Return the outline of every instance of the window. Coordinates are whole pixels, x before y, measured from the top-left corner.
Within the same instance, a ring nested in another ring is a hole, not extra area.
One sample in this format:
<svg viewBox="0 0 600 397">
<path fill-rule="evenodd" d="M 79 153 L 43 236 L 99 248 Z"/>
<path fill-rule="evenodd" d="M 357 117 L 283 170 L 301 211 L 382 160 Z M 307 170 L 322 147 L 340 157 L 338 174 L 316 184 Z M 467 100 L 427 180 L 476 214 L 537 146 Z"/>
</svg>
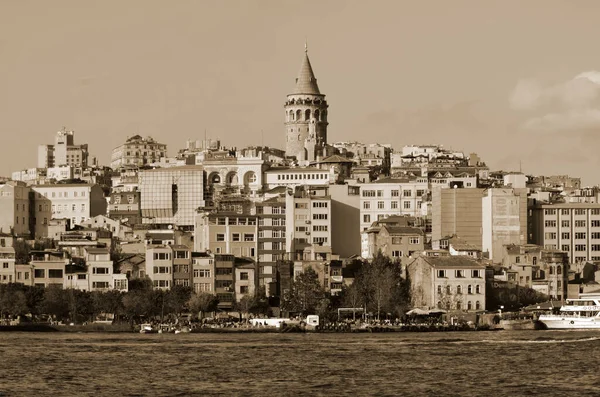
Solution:
<svg viewBox="0 0 600 397">
<path fill-rule="evenodd" d="M 240 294 L 248 294 L 249 292 L 249 287 L 247 286 L 240 286 Z"/>
<path fill-rule="evenodd" d="M 586 227 L 586 220 L 576 220 L 575 223 L 575 227 Z"/>
<path fill-rule="evenodd" d="M 481 309 L 481 305 L 480 301 L 476 301 L 476 310 L 480 310 Z"/>
<path fill-rule="evenodd" d="M 391 204 L 391 209 L 398 209 L 398 202 L 396 201 L 392 201 Z"/>
<path fill-rule="evenodd" d="M 403 208 L 406 209 L 411 209 L 411 202 L 409 201 L 404 201 L 403 204 Z"/>
<path fill-rule="evenodd" d="M 377 208 L 380 209 L 385 209 L 385 205 L 384 201 L 378 201 L 377 204 Z"/>
<path fill-rule="evenodd" d="M 10 268 L 9 267 L 9 263 L 8 262 L 4 262 L 3 264 L 3 268 L 6 269 Z"/>
<path fill-rule="evenodd" d="M 561 215 L 568 215 L 566 216 L 570 215 L 570 210 L 568 209 L 561 209 Z"/>
<path fill-rule="evenodd" d="M 45 270 L 43 269 L 34 269 L 34 277 L 37 278 L 45 278 Z"/>
<path fill-rule="evenodd" d="M 561 250 L 566 252 L 570 251 L 570 246 L 568 244 L 564 244 L 561 246 Z"/>
<path fill-rule="evenodd" d="M 212 290 L 212 285 L 209 283 L 194 283 L 194 290 L 196 293 L 205 292 L 211 292 Z"/>
<path fill-rule="evenodd" d="M 574 212 L 575 215 L 585 215 L 586 213 L 586 209 L 575 209 Z"/>
<path fill-rule="evenodd" d="M 576 244 L 575 247 L 575 251 L 586 251 L 586 245 L 584 244 Z"/>
<path fill-rule="evenodd" d="M 154 280 L 153 285 L 155 286 L 153 287 L 165 288 L 169 288 L 170 284 L 170 281 L 168 280 Z"/>
<path fill-rule="evenodd" d="M 575 235 L 575 239 L 586 239 L 586 233 L 584 232 L 576 232 Z"/>
<path fill-rule="evenodd" d="M 313 220 L 327 220 L 328 218 L 328 214 L 313 214 Z"/>
<path fill-rule="evenodd" d="M 437 275 L 438 278 L 446 278 L 446 270 L 438 270 Z"/>
<path fill-rule="evenodd" d="M 233 233 L 232 236 L 232 241 L 237 242 L 239 242 L 241 237 L 240 234 L 241 233 Z"/>
<path fill-rule="evenodd" d="M 392 244 L 401 244 L 402 242 L 402 237 L 392 237 Z"/>
<path fill-rule="evenodd" d="M 549 233 L 545 233 L 545 239 L 552 239 L 552 240 L 556 239 L 557 235 L 557 233 L 555 232 L 547 232 Z"/>
<path fill-rule="evenodd" d="M 370 209 L 370 203 L 369 201 L 365 201 L 364 203 L 363 201 L 363 209 Z"/>
<path fill-rule="evenodd" d="M 391 192 L 391 196 L 394 197 L 398 197 L 399 195 L 399 190 L 392 190 Z"/>
<path fill-rule="evenodd" d="M 600 227 L 600 220 L 592 220 L 591 223 L 591 227 Z"/>
<path fill-rule="evenodd" d="M 420 238 L 418 237 L 410 237 L 409 240 L 409 244 L 419 244 L 420 242 Z"/>
<path fill-rule="evenodd" d="M 217 225 L 226 225 L 226 218 L 222 217 L 218 217 L 220 218 L 217 218 Z"/>
<path fill-rule="evenodd" d="M 412 197 L 412 191 L 410 190 L 403 190 L 403 197 Z"/>
<path fill-rule="evenodd" d="M 362 196 L 365 197 L 375 197 L 375 191 L 373 190 L 363 190 L 362 192 Z"/>
<path fill-rule="evenodd" d="M 570 233 L 568 232 L 562 232 L 561 235 L 561 239 L 570 239 Z"/>
<path fill-rule="evenodd" d="M 402 256 L 402 251 L 397 250 L 393 250 L 392 253 L 392 257 L 398 258 Z"/>
<path fill-rule="evenodd" d="M 188 259 L 189 257 L 189 252 L 185 250 L 178 250 L 174 252 L 174 257 L 177 259 Z"/>
<path fill-rule="evenodd" d="M 328 225 L 313 225 L 313 231 L 318 232 L 327 232 L 328 230 Z"/>
<path fill-rule="evenodd" d="M 78 280 L 85 280 L 87 279 L 87 275 L 85 274 L 78 274 L 77 277 Z"/>
<path fill-rule="evenodd" d="M 480 270 L 472 270 L 472 278 L 480 278 L 481 276 Z"/>
<path fill-rule="evenodd" d="M 466 277 L 464 275 L 464 270 L 455 270 L 455 277 L 458 278 L 462 278 Z"/>
<path fill-rule="evenodd" d="M 457 287 L 457 294 L 462 294 L 462 287 L 463 286 L 459 285 Z"/>
<path fill-rule="evenodd" d="M 249 275 L 248 272 L 241 272 L 240 275 L 240 280 L 247 280 L 249 279 Z"/>
<path fill-rule="evenodd" d="M 556 209 L 545 209 L 544 212 L 545 215 L 556 215 Z"/>
<path fill-rule="evenodd" d="M 171 258 L 170 253 L 164 252 L 155 252 L 153 256 L 154 260 L 170 260 Z"/>
<path fill-rule="evenodd" d="M 591 235 L 591 239 L 600 239 L 600 232 L 592 232 Z"/>
<path fill-rule="evenodd" d="M 328 203 L 326 202 L 315 202 L 317 201 L 313 202 L 313 208 L 326 208 L 328 207 Z"/>
<path fill-rule="evenodd" d="M 368 215 L 363 215 L 363 222 L 365 223 L 369 223 L 371 222 L 371 218 L 370 215 L 366 214 Z"/>
<path fill-rule="evenodd" d="M 216 240 L 217 242 L 221 242 L 225 241 L 225 234 L 221 233 L 217 233 L 216 238 Z"/>
<path fill-rule="evenodd" d="M 437 292 L 438 294 L 442 294 L 442 287 L 443 286 L 439 285 L 437 287 Z"/>
<path fill-rule="evenodd" d="M 48 272 L 48 278 L 63 278 L 63 270 L 61 269 L 49 269 Z"/>
<path fill-rule="evenodd" d="M 250 242 L 255 241 L 255 237 L 254 233 L 244 233 L 244 241 L 246 242 Z"/>
<path fill-rule="evenodd" d="M 570 221 L 568 220 L 562 220 L 561 222 L 561 226 L 567 228 L 565 227 L 570 227 Z"/>
<path fill-rule="evenodd" d="M 314 237 L 313 240 L 313 244 L 320 244 L 327 243 L 327 237 Z"/>
<path fill-rule="evenodd" d="M 377 190 L 377 197 L 383 197 L 383 190 Z"/>
<path fill-rule="evenodd" d="M 92 287 L 95 289 L 106 289 L 110 288 L 110 283 L 106 281 L 100 281 L 98 282 L 94 282 L 92 283 Z"/>
<path fill-rule="evenodd" d="M 476 290 L 475 288 L 476 294 L 481 294 L 481 287 L 480 285 L 476 285 Z"/>
<path fill-rule="evenodd" d="M 473 302 L 469 301 L 467 303 L 467 310 L 472 310 L 472 303 Z"/>
<path fill-rule="evenodd" d="M 425 191 L 426 190 L 417 190 L 416 192 L 416 196 L 418 197 L 422 197 L 424 195 Z"/>
<path fill-rule="evenodd" d="M 105 267 L 94 267 L 93 270 L 93 274 L 109 274 L 109 269 Z"/>
<path fill-rule="evenodd" d="M 556 220 L 546 220 L 545 223 L 545 227 L 556 227 Z"/>
<path fill-rule="evenodd" d="M 589 211 L 591 211 L 591 215 L 600 215 L 600 208 L 594 208 Z"/>
<path fill-rule="evenodd" d="M 468 294 L 473 294 L 473 290 L 472 285 L 468 285 L 468 286 L 467 290 Z"/>
<path fill-rule="evenodd" d="M 194 277 L 197 278 L 210 278 L 211 276 L 211 271 L 208 269 L 194 269 L 193 274 Z"/>
</svg>

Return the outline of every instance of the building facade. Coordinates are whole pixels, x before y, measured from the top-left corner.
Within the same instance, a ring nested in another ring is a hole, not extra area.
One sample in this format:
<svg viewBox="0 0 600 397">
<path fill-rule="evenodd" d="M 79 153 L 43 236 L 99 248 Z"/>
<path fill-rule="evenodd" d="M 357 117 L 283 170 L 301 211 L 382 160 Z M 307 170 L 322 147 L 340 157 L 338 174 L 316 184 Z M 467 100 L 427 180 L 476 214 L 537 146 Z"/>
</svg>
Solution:
<svg viewBox="0 0 600 397">
<path fill-rule="evenodd" d="M 167 145 L 159 143 L 150 137 L 143 138 L 139 135 L 135 135 L 127 139 L 125 143 L 113 149 L 111 157 L 111 168 L 115 170 L 124 166 L 134 166 L 138 167 L 159 161 L 163 157 L 167 157 Z"/>
<path fill-rule="evenodd" d="M 503 252 L 503 246 L 509 244 L 516 244 L 518 245 L 527 243 L 527 189 L 497 188 L 484 190 L 482 201 L 482 252 L 488 252 L 488 259 L 497 261 L 501 260 Z"/>
</svg>

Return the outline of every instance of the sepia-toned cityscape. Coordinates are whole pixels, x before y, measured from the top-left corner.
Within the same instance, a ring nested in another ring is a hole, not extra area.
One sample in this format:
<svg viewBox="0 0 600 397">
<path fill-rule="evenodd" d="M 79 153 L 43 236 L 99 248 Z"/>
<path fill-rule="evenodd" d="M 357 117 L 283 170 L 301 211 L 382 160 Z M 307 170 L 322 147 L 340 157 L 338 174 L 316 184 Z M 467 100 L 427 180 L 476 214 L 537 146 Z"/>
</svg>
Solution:
<svg viewBox="0 0 600 397">
<path fill-rule="evenodd" d="M 307 2 L 306 9 L 286 2 L 130 2 L 112 6 L 69 4 L 52 9 L 0 4 L 0 34 L 0 54 L 0 83 L 7 83 L 0 94 L 0 141 L 0 352 L 8 366 L 0 369 L 0 395 L 403 395 L 536 395 L 600 395 L 594 378 L 581 373 L 581 355 L 592 368 L 600 363 L 595 350 L 600 326 L 600 193 L 596 154 L 600 77 L 593 60 L 580 54 L 581 46 L 564 47 L 555 30 L 574 40 L 582 29 L 597 29 L 592 2 L 528 2 L 520 5 L 497 2 L 377 2 L 388 11 L 355 1 Z M 567 377 L 576 373 L 582 376 L 577 383 Z"/>
</svg>

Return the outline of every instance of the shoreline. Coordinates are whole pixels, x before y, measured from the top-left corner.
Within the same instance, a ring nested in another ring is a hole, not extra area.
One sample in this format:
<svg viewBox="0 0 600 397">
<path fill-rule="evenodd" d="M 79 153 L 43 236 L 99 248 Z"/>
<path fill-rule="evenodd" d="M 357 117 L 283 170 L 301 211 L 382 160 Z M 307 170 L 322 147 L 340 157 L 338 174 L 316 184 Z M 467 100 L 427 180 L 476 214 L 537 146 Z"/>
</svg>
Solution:
<svg viewBox="0 0 600 397">
<path fill-rule="evenodd" d="M 506 330 L 505 328 L 485 327 L 465 327 L 446 325 L 406 325 L 404 326 L 376 326 L 361 328 L 333 327 L 324 329 L 304 328 L 292 326 L 283 328 L 270 327 L 266 328 L 195 328 L 190 331 L 184 333 L 276 333 L 280 334 L 287 333 L 384 333 L 382 332 L 403 333 L 437 332 L 441 333 L 452 332 L 468 332 L 497 331 Z M 52 325 L 51 324 L 32 324 L 4 325 L 0 326 L 0 333 L 5 332 L 37 332 L 46 333 L 50 332 L 69 333 L 139 333 L 139 331 L 127 324 L 115 324 L 63 325 Z"/>
</svg>

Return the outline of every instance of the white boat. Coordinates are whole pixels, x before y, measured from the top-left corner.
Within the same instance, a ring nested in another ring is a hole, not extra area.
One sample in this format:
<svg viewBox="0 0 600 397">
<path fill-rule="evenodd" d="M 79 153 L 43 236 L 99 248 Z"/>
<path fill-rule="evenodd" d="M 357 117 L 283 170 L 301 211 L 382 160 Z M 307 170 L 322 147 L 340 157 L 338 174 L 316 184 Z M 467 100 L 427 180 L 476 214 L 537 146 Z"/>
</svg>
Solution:
<svg viewBox="0 0 600 397">
<path fill-rule="evenodd" d="M 545 314 L 539 316 L 538 321 L 545 325 L 549 329 L 600 329 L 600 294 L 580 294 L 580 297 L 576 299 L 566 299 L 558 314 Z"/>
</svg>

